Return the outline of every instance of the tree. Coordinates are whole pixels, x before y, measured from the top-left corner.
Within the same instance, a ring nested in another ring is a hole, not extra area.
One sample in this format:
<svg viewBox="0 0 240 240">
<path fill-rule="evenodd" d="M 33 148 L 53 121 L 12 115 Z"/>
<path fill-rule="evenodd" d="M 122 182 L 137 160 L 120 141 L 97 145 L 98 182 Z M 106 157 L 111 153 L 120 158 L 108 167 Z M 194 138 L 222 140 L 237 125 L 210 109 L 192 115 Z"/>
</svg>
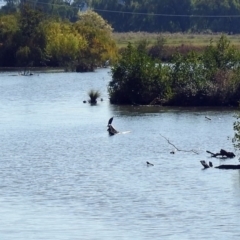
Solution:
<svg viewBox="0 0 240 240">
<path fill-rule="evenodd" d="M 72 24 L 67 22 L 45 22 L 46 42 L 46 46 L 45 50 L 50 58 L 49 64 L 53 66 L 60 66 L 75 65 L 78 57 L 81 51 L 86 48 L 86 40 L 77 32 Z"/>
<path fill-rule="evenodd" d="M 17 37 L 20 33 L 20 30 L 17 17 L 15 13 L 15 15 L 11 14 L 12 15 L 4 15 L 0 17 L 0 66 L 14 66 L 16 57 L 16 51 L 18 47 Z"/>
<path fill-rule="evenodd" d="M 44 32 L 43 33 L 42 23 L 45 19 L 45 16 L 43 12 L 39 10 L 35 10 L 30 6 L 26 4 L 22 4 L 18 18 L 19 22 L 19 33 L 18 40 L 19 48 L 17 51 L 23 52 L 23 49 L 29 48 L 28 57 L 28 65 L 26 62 L 26 65 L 36 66 L 40 66 L 45 64 L 46 59 L 44 58 L 46 57 L 44 51 L 43 51 L 46 44 L 46 40 Z M 21 55 L 17 55 L 17 58 L 22 55 L 20 54 Z M 20 62 L 20 59 L 17 59 L 18 62 Z"/>
<path fill-rule="evenodd" d="M 107 60 L 111 60 L 111 62 L 115 61 L 117 54 L 117 47 L 115 42 L 112 37 L 112 29 L 110 25 L 101 17 L 96 13 L 92 11 L 88 11 L 79 15 L 79 21 L 74 23 L 74 27 L 78 33 L 82 35 L 86 39 L 87 43 L 87 47 L 81 52 L 78 59 L 79 69 L 81 69 L 81 64 L 85 69 L 93 70 L 97 66 L 102 66 Z"/>
<path fill-rule="evenodd" d="M 109 33 L 112 33 L 113 29 L 107 22 L 107 21 L 103 19 L 100 15 L 95 12 L 91 10 L 89 10 L 85 12 L 79 12 L 78 14 L 79 20 L 78 22 L 85 26 L 88 26 L 93 28 L 97 28 L 105 31 Z"/>
</svg>

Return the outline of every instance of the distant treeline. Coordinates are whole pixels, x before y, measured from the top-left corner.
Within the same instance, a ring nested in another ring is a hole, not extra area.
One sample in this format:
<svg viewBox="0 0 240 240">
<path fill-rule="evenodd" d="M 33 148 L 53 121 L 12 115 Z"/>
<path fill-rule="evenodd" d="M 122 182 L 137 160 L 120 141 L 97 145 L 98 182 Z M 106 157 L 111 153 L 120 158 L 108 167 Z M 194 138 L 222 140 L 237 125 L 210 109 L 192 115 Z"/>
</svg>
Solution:
<svg viewBox="0 0 240 240">
<path fill-rule="evenodd" d="M 90 0 L 92 1 L 85 1 L 91 3 L 91 7 L 95 8 L 98 13 L 111 24 L 115 31 L 119 31 L 123 32 L 132 31 L 163 32 L 186 32 L 191 31 L 195 32 L 202 31 L 200 32 L 206 31 L 232 33 L 239 33 L 240 31 L 239 24 L 240 26 L 240 0 L 224 0 L 220 1 L 212 0 L 117 0 Z"/>
<path fill-rule="evenodd" d="M 78 19 L 77 14 L 79 10 L 92 9 L 99 14 L 118 32 L 138 31 L 153 32 L 211 32 L 240 33 L 240 0 L 154 0 L 57 0 L 39 0 L 35 1 L 19 0 L 3 0 L 7 3 L 0 11 L 6 13 L 17 11 L 20 4 L 25 3 L 30 3 L 36 8 L 40 8 L 47 14 L 60 17 L 63 19 L 67 19 L 73 22 Z"/>
</svg>

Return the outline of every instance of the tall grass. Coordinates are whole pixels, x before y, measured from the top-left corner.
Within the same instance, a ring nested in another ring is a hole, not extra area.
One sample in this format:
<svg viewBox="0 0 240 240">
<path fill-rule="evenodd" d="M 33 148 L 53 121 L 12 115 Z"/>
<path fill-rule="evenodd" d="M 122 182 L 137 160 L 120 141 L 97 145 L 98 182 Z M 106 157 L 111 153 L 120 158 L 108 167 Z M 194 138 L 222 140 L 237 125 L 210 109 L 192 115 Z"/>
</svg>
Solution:
<svg viewBox="0 0 240 240">
<path fill-rule="evenodd" d="M 90 98 L 89 102 L 92 104 L 96 104 L 97 103 L 97 99 L 101 96 L 100 92 L 97 90 L 91 89 L 88 93 L 88 95 Z"/>
</svg>

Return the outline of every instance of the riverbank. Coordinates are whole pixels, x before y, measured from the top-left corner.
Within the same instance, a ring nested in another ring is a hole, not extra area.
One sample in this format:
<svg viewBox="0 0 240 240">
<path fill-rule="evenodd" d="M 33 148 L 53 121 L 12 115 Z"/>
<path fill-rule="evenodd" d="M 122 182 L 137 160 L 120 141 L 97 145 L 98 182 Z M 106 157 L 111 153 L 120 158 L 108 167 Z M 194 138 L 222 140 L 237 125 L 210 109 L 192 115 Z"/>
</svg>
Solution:
<svg viewBox="0 0 240 240">
<path fill-rule="evenodd" d="M 54 68 L 46 67 L 32 67 L 24 69 L 25 68 L 19 67 L 0 67 L 0 72 L 16 72 L 20 73 L 29 72 L 53 72 L 51 73 L 65 72 L 65 69 L 61 67 L 60 69 L 60 67 L 58 68 L 59 67 Z"/>
</svg>

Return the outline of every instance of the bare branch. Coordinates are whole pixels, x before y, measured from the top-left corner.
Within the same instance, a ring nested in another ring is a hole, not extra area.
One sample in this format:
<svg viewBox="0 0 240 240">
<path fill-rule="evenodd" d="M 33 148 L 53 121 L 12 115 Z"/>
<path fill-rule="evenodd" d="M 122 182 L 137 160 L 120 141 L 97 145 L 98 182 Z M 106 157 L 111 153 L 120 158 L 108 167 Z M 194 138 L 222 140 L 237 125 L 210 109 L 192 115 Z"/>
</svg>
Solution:
<svg viewBox="0 0 240 240">
<path fill-rule="evenodd" d="M 200 154 L 196 151 L 194 150 L 182 150 L 178 148 L 172 143 L 168 140 L 170 139 L 168 139 L 164 136 L 160 134 L 161 138 L 162 137 L 171 145 L 178 151 L 188 152 L 192 152 L 196 154 Z"/>
</svg>

